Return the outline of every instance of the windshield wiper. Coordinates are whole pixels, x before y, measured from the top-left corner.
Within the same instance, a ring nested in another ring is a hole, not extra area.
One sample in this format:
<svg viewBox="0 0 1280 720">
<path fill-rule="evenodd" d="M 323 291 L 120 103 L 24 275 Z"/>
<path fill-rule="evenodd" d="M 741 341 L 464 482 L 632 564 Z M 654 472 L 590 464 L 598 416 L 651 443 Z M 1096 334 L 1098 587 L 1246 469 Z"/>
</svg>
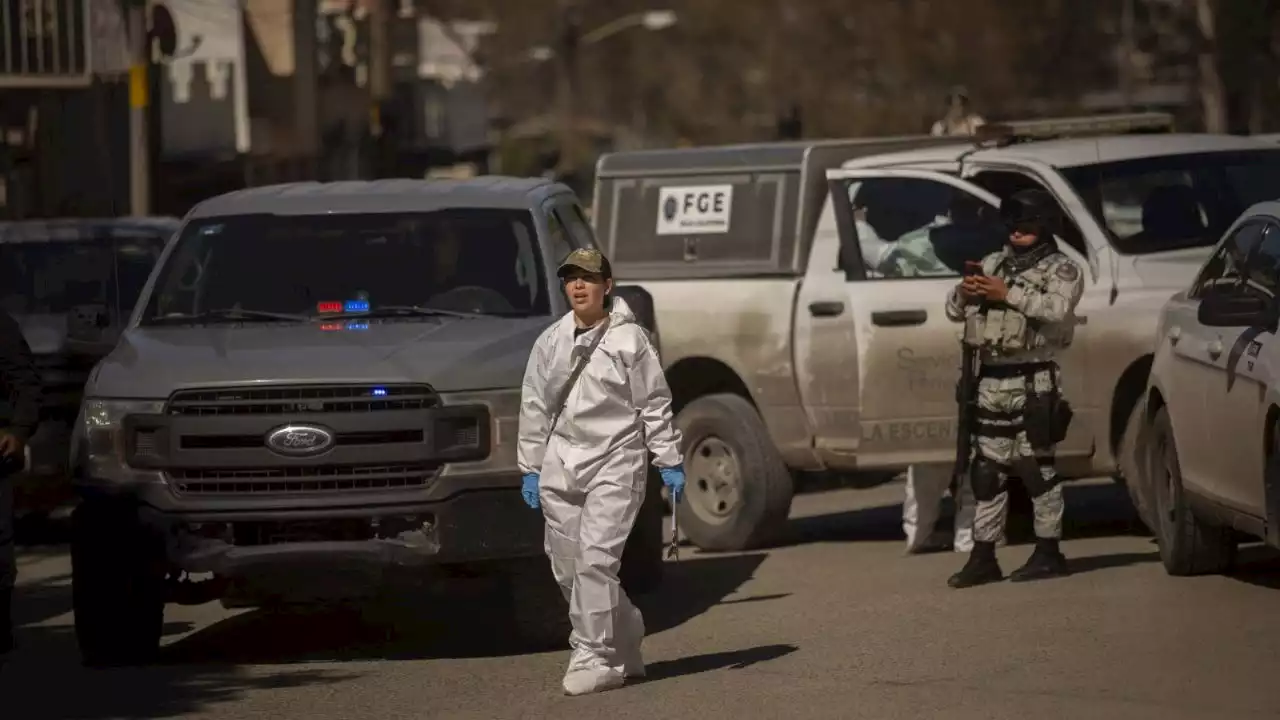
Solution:
<svg viewBox="0 0 1280 720">
<path fill-rule="evenodd" d="M 366 311 L 354 312 L 335 313 L 331 316 L 325 314 L 326 319 L 330 317 L 388 317 L 407 316 L 430 317 L 450 317 L 471 319 L 485 317 L 485 313 L 478 313 L 448 310 L 419 306 L 406 305 L 379 305 Z"/>
<path fill-rule="evenodd" d="M 154 323 L 196 323 L 220 320 L 235 321 L 278 322 L 282 321 L 293 322 L 308 322 L 311 318 L 305 315 L 233 308 L 222 308 L 193 313 L 174 313 L 153 317 L 149 320 Z"/>
</svg>

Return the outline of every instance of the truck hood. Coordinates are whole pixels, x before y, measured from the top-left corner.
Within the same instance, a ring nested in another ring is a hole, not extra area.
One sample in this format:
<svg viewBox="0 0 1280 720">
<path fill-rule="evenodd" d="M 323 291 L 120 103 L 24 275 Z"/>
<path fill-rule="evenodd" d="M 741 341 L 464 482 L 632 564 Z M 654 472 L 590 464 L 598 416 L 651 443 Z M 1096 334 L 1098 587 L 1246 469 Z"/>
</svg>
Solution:
<svg viewBox="0 0 1280 720">
<path fill-rule="evenodd" d="M 348 323 L 276 324 L 272 323 L 129 329 L 112 352 L 100 363 L 87 393 L 95 396 L 163 399 L 178 388 L 263 383 L 427 383 L 440 392 L 520 387 L 528 356 L 538 336 L 555 318 L 539 317 L 514 319 L 499 318 L 402 320 L 369 320 L 363 329 L 352 329 Z"/>
<path fill-rule="evenodd" d="M 1214 251 L 1214 246 L 1172 250 L 1135 257 L 1132 261 L 1135 272 L 1145 287 L 1182 289 L 1191 283 L 1199 269 Z"/>
</svg>

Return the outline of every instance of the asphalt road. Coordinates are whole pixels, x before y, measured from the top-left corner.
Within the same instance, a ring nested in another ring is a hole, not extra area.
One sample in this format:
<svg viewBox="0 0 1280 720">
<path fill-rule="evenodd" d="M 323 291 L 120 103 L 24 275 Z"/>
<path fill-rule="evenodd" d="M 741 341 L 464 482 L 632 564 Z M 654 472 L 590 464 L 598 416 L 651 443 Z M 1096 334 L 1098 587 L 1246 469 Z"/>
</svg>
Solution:
<svg viewBox="0 0 1280 720">
<path fill-rule="evenodd" d="M 32 548 L 22 556 L 17 609 L 22 650 L 0 673 L 0 717 L 14 720 L 140 718 L 264 718 L 326 720 L 457 718 L 789 718 L 943 718 L 1200 719 L 1280 717 L 1280 697 L 1270 683 L 1280 674 L 1280 560 L 1251 549 L 1233 577 L 1171 578 L 1164 575 L 1151 539 L 1132 533 L 1122 491 L 1108 484 L 1073 485 L 1068 491 L 1070 579 L 952 591 L 944 581 L 964 559 L 953 554 L 902 557 L 899 524 L 900 483 L 867 490 L 838 490 L 798 497 L 788 543 L 769 552 L 711 556 L 686 552 L 672 569 L 664 596 L 647 598 L 649 680 L 596 696 L 566 699 L 558 686 L 567 652 L 521 655 L 487 626 L 480 604 L 462 596 L 444 606 L 409 596 L 388 607 L 275 617 L 255 611 L 228 612 L 215 605 L 170 609 L 163 664 L 143 669 L 92 671 L 79 667 L 71 627 L 68 560 L 62 547 Z M 1019 565 L 1031 549 L 1024 545 L 999 551 L 1006 572 Z"/>
</svg>

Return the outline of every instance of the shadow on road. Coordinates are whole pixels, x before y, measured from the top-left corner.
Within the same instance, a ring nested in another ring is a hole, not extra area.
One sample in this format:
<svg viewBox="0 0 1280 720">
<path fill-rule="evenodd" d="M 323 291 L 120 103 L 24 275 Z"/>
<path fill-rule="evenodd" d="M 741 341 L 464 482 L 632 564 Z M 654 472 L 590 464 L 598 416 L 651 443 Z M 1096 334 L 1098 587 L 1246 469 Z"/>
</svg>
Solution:
<svg viewBox="0 0 1280 720">
<path fill-rule="evenodd" d="M 1271 589 L 1280 590 L 1280 552 L 1262 545 L 1253 545 L 1248 547 L 1242 547 L 1239 552 L 1235 567 L 1229 576 L 1234 579 L 1245 583 Z"/>
<path fill-rule="evenodd" d="M 798 650 L 798 646 L 788 645 L 769 645 L 739 650 L 703 654 L 649 664 L 646 668 L 646 683 L 664 679 L 684 676 L 723 669 L 740 669 L 786 656 Z"/>
<path fill-rule="evenodd" d="M 249 673 L 246 669 L 223 666 L 176 666 L 94 671 L 78 667 L 74 632 L 70 626 L 19 628 L 17 635 L 20 655 L 0 670 L 0 696 L 3 700 L 4 717 L 25 720 L 105 720 L 117 718 L 149 719 L 187 717 L 215 705 L 234 702 L 259 690 L 334 684 L 357 678 L 358 674 L 316 670 Z"/>
<path fill-rule="evenodd" d="M 457 584 L 441 595 L 410 590 L 376 603 L 279 611 L 253 610 L 215 624 L 165 648 L 163 661 L 170 664 L 199 663 L 266 664 L 367 659 L 473 658 L 523 654 L 527 651 L 516 638 L 501 629 L 508 599 L 494 582 L 478 579 Z M 765 554 L 747 554 L 728 556 L 703 556 L 669 564 L 662 590 L 634 599 L 644 612 L 648 631 L 654 633 L 676 627 L 716 605 L 752 577 Z"/>
<path fill-rule="evenodd" d="M 1066 507 L 1064 521 L 1064 536 L 1066 540 L 1118 536 L 1150 536 L 1138 519 L 1124 488 L 1114 483 L 1084 485 L 1064 484 Z M 782 547 L 817 542 L 870 542 L 903 541 L 901 503 L 793 519 L 783 540 L 778 544 Z M 1021 512 L 1011 511 L 1009 533 L 1011 545 L 1021 545 L 1035 541 L 1030 529 L 1029 505 Z M 950 534 L 954 516 L 954 504 L 948 496 L 936 529 L 943 534 Z"/>
</svg>

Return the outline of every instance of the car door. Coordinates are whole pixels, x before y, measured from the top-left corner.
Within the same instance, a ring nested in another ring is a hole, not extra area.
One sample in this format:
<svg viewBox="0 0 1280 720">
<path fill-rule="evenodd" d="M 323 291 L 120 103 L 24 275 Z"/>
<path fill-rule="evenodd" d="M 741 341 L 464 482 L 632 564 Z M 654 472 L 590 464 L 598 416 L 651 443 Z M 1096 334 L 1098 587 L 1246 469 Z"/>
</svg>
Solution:
<svg viewBox="0 0 1280 720">
<path fill-rule="evenodd" d="M 1206 264 L 1185 297 L 1174 297 L 1166 308 L 1168 327 L 1163 342 L 1168 343 L 1168 365 L 1162 369 L 1165 395 L 1177 447 L 1180 471 L 1187 486 L 1203 494 L 1217 498 L 1222 498 L 1221 478 L 1229 462 L 1221 456 L 1237 445 L 1218 424 L 1225 415 L 1227 376 L 1228 336 L 1234 341 L 1245 328 L 1205 327 L 1198 319 L 1199 306 L 1206 293 L 1214 289 L 1239 284 L 1241 263 L 1233 259 L 1260 237 L 1260 227 L 1252 223 L 1246 223 L 1231 231 Z"/>
<path fill-rule="evenodd" d="M 1204 328 L 1210 340 L 1211 360 L 1216 377 L 1206 388 L 1207 406 L 1213 449 L 1208 455 L 1204 489 L 1219 501 L 1240 511 L 1258 517 L 1264 515 L 1263 472 L 1265 461 L 1265 432 L 1266 398 L 1269 376 L 1264 354 L 1274 353 L 1276 337 L 1267 328 L 1240 326 Z M 1249 283 L 1238 290 L 1274 297 L 1280 260 L 1280 225 L 1273 219 L 1260 218 L 1243 223 L 1233 234 L 1234 245 L 1250 258 L 1244 271 Z"/>
<path fill-rule="evenodd" d="M 945 317 L 945 298 L 958 281 L 965 261 L 976 261 L 1003 246 L 1006 231 L 998 218 L 999 198 L 970 183 L 941 172 L 900 169 L 829 170 L 828 177 L 841 235 L 841 263 L 846 275 L 845 292 L 856 354 L 859 466 L 893 467 L 916 462 L 949 462 L 954 458 L 956 409 L 955 394 L 960 358 L 960 325 Z M 1087 433 L 1073 433 L 1060 452 L 1087 452 Z"/>
<path fill-rule="evenodd" d="M 841 257 L 841 242 L 831 197 L 824 202 L 816 228 L 805 275 L 799 289 L 793 319 L 797 384 L 803 408 L 814 437 L 815 451 L 827 468 L 851 469 L 857 466 L 860 435 L 858 353 L 853 313 L 846 287 L 848 281 Z"/>
</svg>

